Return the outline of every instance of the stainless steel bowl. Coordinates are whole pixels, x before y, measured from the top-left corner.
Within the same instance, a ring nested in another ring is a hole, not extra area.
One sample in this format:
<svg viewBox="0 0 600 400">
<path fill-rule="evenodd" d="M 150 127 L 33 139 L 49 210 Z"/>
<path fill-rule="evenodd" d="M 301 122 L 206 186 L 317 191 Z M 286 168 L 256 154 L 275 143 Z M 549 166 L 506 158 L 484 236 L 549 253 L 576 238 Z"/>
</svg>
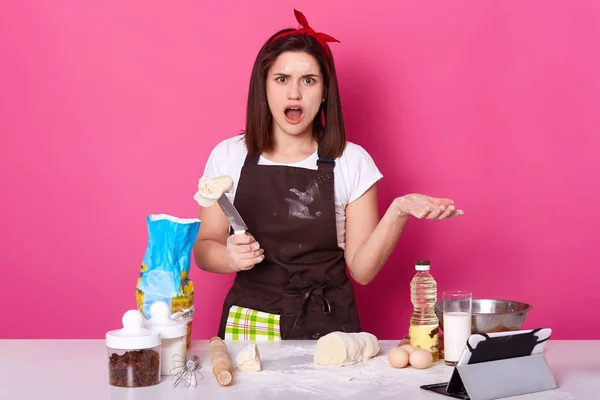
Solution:
<svg viewBox="0 0 600 400">
<path fill-rule="evenodd" d="M 508 300 L 486 299 L 472 299 L 472 333 L 486 333 L 519 330 L 523 325 L 526 315 L 533 307 L 526 303 Z M 443 301 L 438 301 L 435 305 L 435 311 L 439 321 L 440 328 L 443 330 Z"/>
</svg>

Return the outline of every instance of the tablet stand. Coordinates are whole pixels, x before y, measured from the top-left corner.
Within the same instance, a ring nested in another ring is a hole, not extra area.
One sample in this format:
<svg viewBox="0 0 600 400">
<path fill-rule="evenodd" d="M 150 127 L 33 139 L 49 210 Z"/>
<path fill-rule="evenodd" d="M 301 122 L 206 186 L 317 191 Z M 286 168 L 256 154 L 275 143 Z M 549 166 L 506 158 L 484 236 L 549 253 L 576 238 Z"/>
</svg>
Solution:
<svg viewBox="0 0 600 400">
<path fill-rule="evenodd" d="M 558 387 L 545 358 L 544 354 L 535 354 L 528 356 L 457 366 L 453 373 L 447 388 L 448 395 L 461 393 L 467 395 L 470 400 L 489 400 L 554 389 Z"/>
<path fill-rule="evenodd" d="M 454 398 L 469 400 L 489 400 L 555 389 L 558 387 L 542 351 L 543 347 L 534 353 L 536 346 L 548 340 L 551 330 L 547 329 L 536 329 L 532 331 L 509 333 L 492 337 L 484 333 L 472 335 L 466 343 L 466 348 L 458 364 L 454 369 L 449 382 L 420 386 L 423 389 Z M 541 338 L 537 336 L 538 331 L 546 338 Z"/>
</svg>

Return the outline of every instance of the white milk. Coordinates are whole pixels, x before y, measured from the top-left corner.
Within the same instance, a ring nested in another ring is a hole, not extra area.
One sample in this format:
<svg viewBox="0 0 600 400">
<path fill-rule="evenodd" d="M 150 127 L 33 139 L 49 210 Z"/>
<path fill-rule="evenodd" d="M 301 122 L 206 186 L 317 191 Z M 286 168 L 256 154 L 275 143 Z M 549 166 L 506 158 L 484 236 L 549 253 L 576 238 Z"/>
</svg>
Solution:
<svg viewBox="0 0 600 400">
<path fill-rule="evenodd" d="M 471 334 L 471 314 L 463 312 L 450 312 L 443 314 L 444 352 L 444 360 L 452 362 L 457 362 L 459 359 L 465 346 L 467 341 Z"/>
</svg>

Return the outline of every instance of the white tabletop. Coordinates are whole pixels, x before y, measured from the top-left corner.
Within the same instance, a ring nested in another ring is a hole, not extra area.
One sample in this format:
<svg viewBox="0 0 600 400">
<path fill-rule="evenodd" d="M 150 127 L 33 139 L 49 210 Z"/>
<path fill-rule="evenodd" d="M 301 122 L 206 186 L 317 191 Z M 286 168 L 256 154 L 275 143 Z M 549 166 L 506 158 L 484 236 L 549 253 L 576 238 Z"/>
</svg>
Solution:
<svg viewBox="0 0 600 400">
<path fill-rule="evenodd" d="M 103 340 L 0 340 L 0 398 L 4 400 L 21 399 L 84 399 L 88 400 L 179 399 L 286 399 L 424 399 L 441 400 L 450 398 L 421 390 L 419 385 L 447 382 L 453 369 L 440 361 L 427 370 L 417 370 L 411 367 L 394 370 L 387 361 L 387 352 L 400 341 L 380 341 L 381 351 L 378 356 L 366 362 L 344 367 L 327 367 L 312 365 L 312 357 L 316 341 L 258 342 L 264 369 L 260 372 L 234 372 L 234 383 L 227 387 L 219 386 L 212 374 L 207 352 L 207 341 L 194 341 L 187 355 L 197 354 L 202 360 L 202 378 L 196 387 L 173 386 L 168 376 L 159 385 L 143 388 L 117 388 L 109 385 L 107 352 Z M 560 389 L 515 397 L 510 399 L 600 399 L 600 341 L 549 341 L 544 353 Z M 226 342 L 232 359 L 248 342 Z"/>
</svg>

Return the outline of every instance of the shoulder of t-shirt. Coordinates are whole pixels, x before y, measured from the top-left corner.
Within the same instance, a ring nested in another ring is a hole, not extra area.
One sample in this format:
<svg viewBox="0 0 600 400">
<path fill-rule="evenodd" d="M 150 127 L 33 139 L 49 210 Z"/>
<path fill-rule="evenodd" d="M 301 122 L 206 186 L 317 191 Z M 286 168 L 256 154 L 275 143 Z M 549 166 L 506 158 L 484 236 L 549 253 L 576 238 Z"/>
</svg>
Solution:
<svg viewBox="0 0 600 400">
<path fill-rule="evenodd" d="M 225 139 L 220 142 L 213 148 L 212 153 L 221 157 L 228 158 L 235 158 L 241 155 L 245 155 L 247 152 L 244 138 L 244 134 L 243 134 Z"/>
<path fill-rule="evenodd" d="M 347 140 L 345 148 L 341 156 L 340 155 L 340 159 L 346 158 L 353 159 L 357 157 L 361 157 L 365 155 L 370 156 L 366 150 L 361 146 L 355 143 L 348 141 Z"/>
<path fill-rule="evenodd" d="M 361 146 L 351 142 L 347 142 L 345 149 L 342 155 L 339 159 L 339 165 L 341 169 L 341 176 L 348 191 L 347 196 L 347 202 L 352 202 L 361 196 L 366 190 L 383 177 L 371 155 Z"/>
<path fill-rule="evenodd" d="M 243 161 L 247 153 L 246 147 L 243 134 L 224 139 L 212 148 L 205 169 L 204 175 L 213 177 L 226 174 L 230 174 L 230 168 L 238 164 Z"/>
<path fill-rule="evenodd" d="M 377 168 L 375 162 L 372 157 L 366 149 L 359 145 L 352 142 L 347 142 L 343 154 L 337 159 L 343 164 L 349 164 L 349 167 L 354 168 L 356 163 L 362 165 L 367 165 L 371 168 Z"/>
</svg>

